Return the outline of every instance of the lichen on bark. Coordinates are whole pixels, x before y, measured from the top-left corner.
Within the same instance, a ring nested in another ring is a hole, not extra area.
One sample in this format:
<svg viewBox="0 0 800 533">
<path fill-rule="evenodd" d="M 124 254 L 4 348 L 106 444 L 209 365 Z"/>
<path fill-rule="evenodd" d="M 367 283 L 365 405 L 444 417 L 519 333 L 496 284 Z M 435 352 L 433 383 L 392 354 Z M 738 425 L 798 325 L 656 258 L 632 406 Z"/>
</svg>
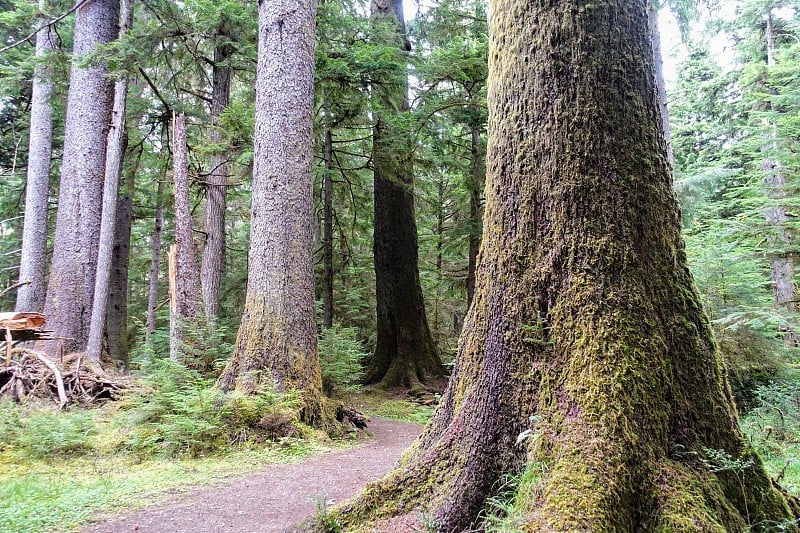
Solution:
<svg viewBox="0 0 800 533">
<path fill-rule="evenodd" d="M 687 265 L 656 94 L 646 1 L 606 0 L 599 2 L 524 0 L 495 0 L 490 8 L 489 134 L 484 235 L 478 265 L 476 295 L 463 329 L 453 376 L 432 420 L 395 470 L 335 511 L 336 519 L 347 526 L 424 509 L 437 531 L 462 531 L 479 526 L 487 499 L 498 491 L 501 479 L 533 465 L 547 465 L 526 501 L 522 528 L 526 531 L 715 531 L 769 528 L 779 523 L 790 529 L 796 516 L 786 498 L 773 484 L 742 437 L 725 371 Z M 709 468 L 708 455 L 715 451 L 747 467 L 736 471 Z M 527 430 L 537 438 L 516 439 Z"/>
</svg>

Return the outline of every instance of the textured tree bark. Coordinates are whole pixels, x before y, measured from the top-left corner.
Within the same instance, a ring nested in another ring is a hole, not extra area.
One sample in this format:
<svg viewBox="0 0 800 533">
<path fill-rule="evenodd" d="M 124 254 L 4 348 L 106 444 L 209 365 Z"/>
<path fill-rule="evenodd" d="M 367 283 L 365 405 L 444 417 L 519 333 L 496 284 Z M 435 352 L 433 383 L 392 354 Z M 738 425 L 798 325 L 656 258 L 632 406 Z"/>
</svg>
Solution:
<svg viewBox="0 0 800 533">
<path fill-rule="evenodd" d="M 28 161 L 26 184 L 25 215 L 24 219 L 19 280 L 31 282 L 17 289 L 16 310 L 22 312 L 26 311 L 41 312 L 44 306 L 46 289 L 45 276 L 47 260 L 48 206 L 50 183 L 50 166 L 52 142 L 52 119 L 53 69 L 47 62 L 47 55 L 57 47 L 57 39 L 54 29 L 49 25 L 36 32 L 36 57 L 39 62 L 35 67 L 32 87 Z M 46 6 L 46 0 L 39 0 L 39 8 L 42 12 Z"/>
<path fill-rule="evenodd" d="M 502 476 L 528 468 L 535 473 L 518 491 L 526 512 L 518 518 L 524 531 L 738 531 L 763 528 L 795 517 L 742 438 L 724 369 L 687 266 L 657 100 L 646 1 L 610 0 L 589 5 L 579 1 L 497 0 L 490 4 L 490 64 L 486 210 L 475 297 L 464 326 L 453 376 L 431 421 L 396 469 L 336 512 L 345 525 L 425 508 L 437 531 L 464 531 L 474 526 L 487 498 L 500 489 Z M 708 449 L 726 453 L 748 465 L 740 469 L 711 469 L 701 460 L 710 456 Z"/>
<path fill-rule="evenodd" d="M 201 278 L 206 319 L 213 325 L 219 312 L 220 289 L 225 267 L 225 230 L 225 218 L 228 174 L 227 169 L 227 152 L 221 150 L 211 157 L 211 170 L 208 175 L 208 183 L 206 189 L 205 236 L 201 266 Z M 212 76 L 211 126 L 210 135 L 211 143 L 218 145 L 223 141 L 219 126 L 219 119 L 230 101 L 230 77 L 231 71 L 229 62 L 234 50 L 230 44 L 222 42 L 217 44 L 214 50 L 214 62 Z M 217 32 L 217 39 L 228 39 L 224 24 Z"/>
<path fill-rule="evenodd" d="M 132 223 L 132 186 L 131 193 L 120 198 L 117 210 L 117 221 L 115 225 L 115 236 L 112 254 L 111 273 L 108 295 L 108 303 L 106 311 L 106 336 L 108 352 L 115 364 L 121 367 L 127 367 L 129 363 L 129 345 L 127 329 L 128 323 L 128 271 L 130 252 L 130 243 Z M 129 179 L 133 182 L 133 175 Z"/>
<path fill-rule="evenodd" d="M 482 149 L 480 135 L 481 131 L 479 123 L 471 125 L 470 162 L 470 182 L 469 186 L 470 200 L 470 226 L 468 257 L 467 286 L 467 309 L 471 306 L 474 297 L 477 261 L 481 238 L 481 233 L 483 214 L 481 207 L 481 199 L 485 174 L 485 155 Z"/>
<path fill-rule="evenodd" d="M 103 63 L 85 67 L 79 65 L 98 45 L 107 44 L 117 38 L 119 17 L 119 0 L 93 0 L 82 5 L 76 12 L 72 66 L 67 104 L 63 157 L 52 263 L 44 311 L 48 319 L 48 327 L 57 336 L 65 338 L 59 343 L 42 343 L 38 349 L 50 355 L 82 350 L 86 347 L 95 286 L 106 150 L 105 146 L 110 125 L 113 100 L 113 83 L 107 76 L 107 68 Z"/>
<path fill-rule="evenodd" d="M 103 344 L 114 248 L 116 234 L 117 210 L 119 203 L 119 190 L 122 166 L 126 144 L 126 105 L 128 82 L 127 76 L 123 75 L 115 84 L 111 127 L 108 133 L 106 148 L 105 173 L 103 184 L 102 209 L 93 301 L 88 339 L 85 356 L 88 361 L 99 363 L 103 349 Z M 120 36 L 124 36 L 131 26 L 133 18 L 131 0 L 121 0 Z"/>
<path fill-rule="evenodd" d="M 150 342 L 156 329 L 156 309 L 158 305 L 158 285 L 164 217 L 163 209 L 164 181 L 160 179 L 158 182 L 156 196 L 156 206 L 152 239 L 151 265 L 149 275 L 146 332 L 147 341 Z"/>
<path fill-rule="evenodd" d="M 780 162 L 773 155 L 776 148 L 777 131 L 774 124 L 767 120 L 765 124 L 767 131 L 766 142 L 762 148 L 764 155 L 762 162 L 766 195 L 774 203 L 765 211 L 765 221 L 771 234 L 768 241 L 772 249 L 769 254 L 771 275 L 775 304 L 780 309 L 791 315 L 797 312 L 794 281 L 795 271 L 793 252 L 793 236 L 788 226 L 789 219 L 786 206 L 781 202 L 790 196 L 788 177 L 782 171 Z M 774 67 L 776 63 L 775 54 L 775 35 L 772 11 L 768 10 L 766 17 L 766 38 L 767 68 Z M 783 336 L 787 345 L 796 346 L 800 343 L 795 326 L 784 327 Z M 770 103 L 765 103 L 760 106 L 767 110 L 771 107 Z"/>
<path fill-rule="evenodd" d="M 296 389 L 302 392 L 304 401 L 303 420 L 312 424 L 323 423 L 321 372 L 317 352 L 312 248 L 313 190 L 312 158 L 315 4 L 313 0 L 278 0 L 259 3 L 259 48 L 256 88 L 256 114 L 250 245 L 246 302 L 234 353 L 217 384 L 224 390 L 237 389 L 250 394 L 265 386 L 273 386 L 278 390 Z"/>
<path fill-rule="evenodd" d="M 409 134 L 393 124 L 397 116 L 409 112 L 407 70 L 404 64 L 399 64 L 395 72 L 373 84 L 372 89 L 377 106 L 373 134 L 374 205 L 375 213 L 373 246 L 376 281 L 377 341 L 375 352 L 365 373 L 366 383 L 379 383 L 383 386 L 412 386 L 440 381 L 446 372 L 439 358 L 427 321 L 418 270 L 418 246 L 414 202 L 411 140 Z M 375 38 L 385 45 L 407 50 L 411 47 L 406 39 L 402 2 L 398 0 L 373 0 L 371 6 Z M 387 27 L 397 29 L 388 32 Z"/>
<path fill-rule="evenodd" d="M 187 348 L 191 340 L 187 334 L 201 314 L 202 298 L 200 271 L 194 239 L 189 195 L 188 150 L 186 139 L 185 118 L 182 113 L 174 118 L 173 147 L 175 223 L 175 245 L 172 253 L 173 267 L 169 280 L 174 284 L 170 288 L 171 305 L 170 322 L 170 358 L 175 361 L 184 361 Z"/>
</svg>

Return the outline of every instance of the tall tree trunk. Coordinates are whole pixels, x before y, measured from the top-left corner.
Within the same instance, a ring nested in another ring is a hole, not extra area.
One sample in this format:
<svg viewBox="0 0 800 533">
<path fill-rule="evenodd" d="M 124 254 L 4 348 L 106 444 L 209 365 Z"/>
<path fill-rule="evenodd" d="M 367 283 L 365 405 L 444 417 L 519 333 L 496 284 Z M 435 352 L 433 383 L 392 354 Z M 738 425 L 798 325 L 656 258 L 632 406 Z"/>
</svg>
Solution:
<svg viewBox="0 0 800 533">
<path fill-rule="evenodd" d="M 526 531 L 739 531 L 796 518 L 741 435 L 724 368 L 687 265 L 656 94 L 646 1 L 610 0 L 589 5 L 579 1 L 496 0 L 490 4 L 490 83 L 485 226 L 474 301 L 464 326 L 453 376 L 434 417 L 395 470 L 339 510 L 337 518 L 345 525 L 425 508 L 437 531 L 464 531 L 473 526 L 487 498 L 503 488 L 502 476 L 528 470 L 518 494 L 523 510 L 517 527 Z M 726 459 L 745 466 L 726 469 Z"/>
<path fill-rule="evenodd" d="M 330 111 L 326 102 L 323 107 L 325 126 L 323 154 L 324 160 L 323 189 L 323 274 L 322 289 L 323 311 L 323 328 L 329 328 L 333 326 L 334 307 L 333 300 L 333 278 L 334 274 L 333 265 L 333 189 L 332 182 L 333 160 L 333 149 L 332 128 L 330 124 Z"/>
<path fill-rule="evenodd" d="M 57 40 L 54 29 L 48 25 L 38 31 L 36 37 L 36 57 L 38 62 L 34 70 L 31 102 L 29 144 L 25 207 L 19 280 L 31 282 L 17 289 L 16 310 L 40 312 L 44 306 L 46 289 L 45 276 L 47 261 L 48 203 L 50 183 L 50 166 L 52 143 L 52 120 L 53 68 L 48 63 L 48 55 L 56 48 Z M 39 8 L 42 12 L 47 6 L 46 0 L 39 0 Z"/>
<path fill-rule="evenodd" d="M 46 342 L 40 345 L 41 350 L 54 356 L 60 350 L 66 353 L 84 349 L 87 344 L 95 284 L 105 168 L 106 142 L 111 120 L 113 101 L 113 84 L 107 75 L 105 64 L 80 65 L 99 45 L 110 43 L 118 36 L 119 0 L 95 0 L 83 4 L 76 12 L 72 66 L 67 104 L 63 157 L 53 255 L 44 311 L 48 319 L 48 326 L 56 336 L 64 338 L 60 343 Z"/>
<path fill-rule="evenodd" d="M 108 352 L 115 364 L 126 368 L 129 363 L 129 346 L 127 329 L 128 323 L 128 289 L 130 246 L 132 223 L 132 185 L 130 193 L 120 198 L 117 210 L 117 220 L 115 226 L 115 236 L 112 254 L 111 273 L 108 294 L 108 303 L 106 311 L 106 336 Z M 130 182 L 134 181 L 133 176 L 129 176 Z"/>
<path fill-rule="evenodd" d="M 411 386 L 439 381 L 446 373 L 439 357 L 428 325 L 419 276 L 418 261 L 418 242 L 415 218 L 411 136 L 397 125 L 398 116 L 409 112 L 407 72 L 404 59 L 398 56 L 396 70 L 373 85 L 372 90 L 377 106 L 373 131 L 374 205 L 375 212 L 373 248 L 376 280 L 377 346 L 366 372 L 366 383 L 379 383 L 383 386 Z M 372 0 L 371 8 L 375 38 L 387 46 L 395 47 L 400 55 L 411 47 L 406 38 L 402 2 L 398 0 Z"/>
<path fill-rule="evenodd" d="M 103 344 L 114 248 L 116 233 L 117 212 L 122 166 L 127 139 L 125 134 L 126 124 L 126 105 L 128 82 L 128 76 L 124 75 L 115 83 L 112 122 L 108 134 L 106 148 L 105 174 L 103 185 L 102 210 L 93 302 L 86 356 L 87 360 L 99 363 L 103 349 Z M 132 0 L 121 0 L 120 37 L 124 36 L 131 26 L 133 18 Z"/>
<path fill-rule="evenodd" d="M 648 1 L 648 22 L 651 32 L 651 39 L 656 78 L 656 85 L 660 115 L 662 119 L 664 137 L 667 145 L 667 156 L 671 167 L 674 167 L 674 158 L 673 149 L 671 141 L 671 132 L 669 120 L 667 95 L 663 69 L 663 55 L 661 43 L 661 35 L 659 25 L 659 3 L 654 1 Z"/>
<path fill-rule="evenodd" d="M 163 228 L 164 220 L 163 202 L 164 190 L 164 179 L 158 181 L 156 196 L 156 200 L 153 234 L 151 242 L 152 244 L 151 263 L 149 275 L 147 316 L 146 325 L 146 334 L 147 342 L 151 342 L 154 333 L 156 329 L 156 309 L 158 305 L 158 286 Z"/>
<path fill-rule="evenodd" d="M 777 133 L 775 124 L 766 119 L 765 124 L 767 132 L 765 137 L 766 142 L 762 148 L 763 155 L 762 166 L 767 197 L 772 201 L 772 205 L 766 209 L 765 220 L 771 235 L 769 239 L 770 249 L 770 268 L 775 304 L 779 308 L 791 316 L 797 311 L 794 280 L 795 270 L 793 251 L 793 237 L 787 223 L 789 219 L 784 201 L 790 196 L 788 179 L 782 170 L 780 161 L 773 156 L 777 146 Z M 771 70 L 775 65 L 775 37 L 772 11 L 768 10 L 766 18 L 766 35 L 767 67 Z M 788 346 L 797 346 L 799 341 L 795 325 L 784 326 L 783 337 Z M 772 109 L 771 103 L 759 104 L 765 110 Z"/>
<path fill-rule="evenodd" d="M 315 4 L 313 0 L 277 0 L 259 3 L 259 48 L 256 88 L 256 115 L 250 246 L 246 302 L 234 353 L 218 382 L 218 386 L 225 390 L 237 389 L 247 393 L 257 392 L 262 386 L 273 386 L 278 390 L 295 389 L 302 391 L 304 402 L 302 417 L 306 422 L 317 424 L 323 421 L 321 372 L 317 352 L 312 248 L 313 190 L 312 155 L 313 132 Z"/>
<path fill-rule="evenodd" d="M 467 283 L 467 309 L 471 306 L 474 297 L 477 261 L 481 238 L 483 212 L 481 208 L 481 199 L 485 174 L 485 155 L 482 150 L 480 137 L 481 131 L 480 124 L 471 124 L 470 156 L 470 177 L 469 182 L 470 206 L 470 217 Z"/>
<path fill-rule="evenodd" d="M 210 140 L 216 147 L 215 153 L 211 158 L 211 169 L 206 190 L 205 237 L 201 266 L 201 277 L 205 315 L 210 324 L 214 324 L 219 311 L 220 289 L 225 267 L 225 217 L 228 180 L 227 161 L 227 150 L 222 150 L 219 146 L 223 140 L 220 129 L 219 119 L 230 101 L 230 78 L 231 72 L 229 61 L 235 49 L 228 43 L 220 42 L 215 46 L 212 79 L 211 124 Z M 224 41 L 229 38 L 223 24 L 217 32 L 217 39 Z"/>
<path fill-rule="evenodd" d="M 170 297 L 171 301 L 170 326 L 170 358 L 175 361 L 186 361 L 187 350 L 191 351 L 190 330 L 197 325 L 196 320 L 200 316 L 202 303 L 200 273 L 193 233 L 191 211 L 189 197 L 188 151 L 186 139 L 185 116 L 182 114 L 174 118 L 173 145 L 175 223 L 175 244 L 170 251 Z"/>
</svg>

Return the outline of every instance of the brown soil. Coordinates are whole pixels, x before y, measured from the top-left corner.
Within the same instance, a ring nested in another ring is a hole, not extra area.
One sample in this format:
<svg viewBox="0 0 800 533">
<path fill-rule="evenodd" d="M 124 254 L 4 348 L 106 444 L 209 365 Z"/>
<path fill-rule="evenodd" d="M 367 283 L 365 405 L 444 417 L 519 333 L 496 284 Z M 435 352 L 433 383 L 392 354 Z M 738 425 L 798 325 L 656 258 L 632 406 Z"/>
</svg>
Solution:
<svg viewBox="0 0 800 533">
<path fill-rule="evenodd" d="M 379 478 L 392 467 L 421 430 L 421 426 L 411 423 L 374 419 L 368 428 L 376 438 L 363 446 L 318 456 L 297 464 L 282 464 L 272 465 L 259 472 L 235 478 L 224 484 L 171 496 L 161 504 L 146 508 L 85 528 L 84 533 L 111 533 L 126 532 L 149 533 L 186 533 L 247 532 L 258 533 L 281 532 L 315 513 L 319 502 L 335 504 L 357 493 L 368 482 Z M 393 532 L 402 531 L 394 526 Z"/>
</svg>

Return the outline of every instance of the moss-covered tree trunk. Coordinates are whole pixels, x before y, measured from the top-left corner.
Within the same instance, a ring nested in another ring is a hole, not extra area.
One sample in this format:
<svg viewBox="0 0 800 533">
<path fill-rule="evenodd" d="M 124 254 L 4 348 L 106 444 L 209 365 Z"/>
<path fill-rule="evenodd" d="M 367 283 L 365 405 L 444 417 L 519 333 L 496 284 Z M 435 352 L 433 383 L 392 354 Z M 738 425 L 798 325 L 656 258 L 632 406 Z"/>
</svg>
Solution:
<svg viewBox="0 0 800 533">
<path fill-rule="evenodd" d="M 248 393 L 257 391 L 262 385 L 274 385 L 277 390 L 296 389 L 303 392 L 305 405 L 302 416 L 306 422 L 317 424 L 322 416 L 321 375 L 317 351 L 314 292 L 312 231 L 313 205 L 312 147 L 315 4 L 313 0 L 279 0 L 259 3 L 259 51 L 256 88 L 256 114 L 250 245 L 246 302 L 234 353 L 217 384 L 224 390 L 236 388 Z"/>
<path fill-rule="evenodd" d="M 769 528 L 793 514 L 743 440 L 722 363 L 687 267 L 657 101 L 645 0 L 605 0 L 588 4 L 579 1 L 497 0 L 490 7 L 490 62 L 486 210 L 475 297 L 465 324 L 453 377 L 431 422 L 397 469 L 336 511 L 342 522 L 351 523 L 426 509 L 438 532 L 463 531 L 473 524 L 505 474 L 533 469 L 540 474 L 519 488 L 520 528 L 529 531 L 738 531 Z"/>
<path fill-rule="evenodd" d="M 439 380 L 446 372 L 440 360 L 427 322 L 418 269 L 418 245 L 414 203 L 412 149 L 408 126 L 400 125 L 409 112 L 406 60 L 401 52 L 410 48 L 406 39 L 402 2 L 398 0 L 372 0 L 373 39 L 398 51 L 394 72 L 386 72 L 372 87 L 377 110 L 373 130 L 374 207 L 375 211 L 373 248 L 376 279 L 377 341 L 376 349 L 366 372 L 366 383 L 379 383 L 385 387 L 400 386 L 410 387 Z"/>
</svg>

